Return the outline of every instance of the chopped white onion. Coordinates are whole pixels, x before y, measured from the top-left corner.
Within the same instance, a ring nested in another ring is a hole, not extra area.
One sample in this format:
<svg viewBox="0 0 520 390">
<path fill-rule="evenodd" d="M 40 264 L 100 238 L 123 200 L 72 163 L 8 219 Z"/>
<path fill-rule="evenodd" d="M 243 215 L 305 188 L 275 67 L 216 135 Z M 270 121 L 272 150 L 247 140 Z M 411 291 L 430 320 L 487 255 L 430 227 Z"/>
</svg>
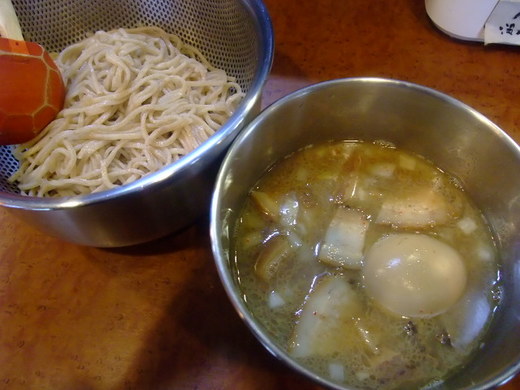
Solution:
<svg viewBox="0 0 520 390">
<path fill-rule="evenodd" d="M 393 176 L 395 169 L 395 165 L 390 163 L 379 163 L 381 164 L 374 165 L 371 170 L 372 174 L 373 174 L 379 177 L 385 178 L 389 178 Z"/>
<path fill-rule="evenodd" d="M 360 372 L 356 372 L 356 374 L 355 374 L 358 380 L 362 381 L 368 379 L 370 375 L 369 373 L 362 371 L 358 371 Z"/>
<path fill-rule="evenodd" d="M 330 378 L 334 380 L 339 382 L 343 382 L 345 378 L 344 370 L 344 366 L 342 364 L 333 362 L 329 364 L 329 374 Z"/>
<path fill-rule="evenodd" d="M 285 305 L 285 301 L 282 296 L 275 291 L 272 291 L 270 292 L 268 301 L 269 303 L 269 307 L 272 309 Z"/>
<path fill-rule="evenodd" d="M 410 156 L 402 154 L 399 157 L 399 166 L 404 169 L 410 170 L 414 170 L 416 166 L 416 160 Z"/>
<path fill-rule="evenodd" d="M 472 218 L 468 217 L 464 217 L 457 222 L 457 225 L 462 232 L 467 235 L 471 234 L 472 233 L 477 229 L 477 225 L 475 221 Z"/>
</svg>

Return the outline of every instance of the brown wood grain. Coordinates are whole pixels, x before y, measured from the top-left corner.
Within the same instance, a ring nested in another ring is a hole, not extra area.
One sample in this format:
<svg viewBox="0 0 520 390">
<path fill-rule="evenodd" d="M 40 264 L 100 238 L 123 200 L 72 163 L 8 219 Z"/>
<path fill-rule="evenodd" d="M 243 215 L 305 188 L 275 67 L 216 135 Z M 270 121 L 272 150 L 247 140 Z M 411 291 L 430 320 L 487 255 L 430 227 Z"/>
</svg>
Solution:
<svg viewBox="0 0 520 390">
<path fill-rule="evenodd" d="M 83 389 L 87 390 L 160 389 L 266 389 L 311 390 L 319 387 L 285 367 L 267 352 L 249 332 L 228 301 L 215 269 L 210 248 L 207 220 L 203 219 L 184 231 L 144 245 L 121 249 L 97 249 L 70 244 L 51 237 L 17 220 L 5 208 L 0 208 L 0 389 Z M 263 95 L 263 107 L 297 88 L 319 81 L 354 76 L 378 76 L 395 78 L 425 85 L 449 94 L 482 112 L 509 133 L 515 140 L 520 141 L 520 48 L 456 41 L 442 34 L 430 23 L 421 0 L 366 1 L 356 0 L 265 0 L 275 28 L 276 48 L 274 65 Z M 520 389 L 520 380 L 518 376 L 500 390 Z"/>
</svg>

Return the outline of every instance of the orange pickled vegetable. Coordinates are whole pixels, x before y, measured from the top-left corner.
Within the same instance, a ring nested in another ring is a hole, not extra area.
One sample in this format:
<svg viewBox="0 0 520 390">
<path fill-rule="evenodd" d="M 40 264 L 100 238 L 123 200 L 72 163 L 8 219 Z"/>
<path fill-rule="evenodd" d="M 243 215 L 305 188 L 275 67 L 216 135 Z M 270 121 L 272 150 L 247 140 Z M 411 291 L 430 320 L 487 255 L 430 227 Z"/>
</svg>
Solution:
<svg viewBox="0 0 520 390">
<path fill-rule="evenodd" d="M 65 95 L 65 88 L 58 68 L 48 53 L 37 43 L 24 41 L 12 5 L 9 1 L 0 0 L 0 135 L 0 145 L 16 144 L 26 142 L 33 138 L 55 118 L 58 112 L 62 109 Z"/>
<path fill-rule="evenodd" d="M 18 41 L 0 38 L 0 78 L 2 86 L 0 90 L 0 145 L 15 144 L 25 142 L 33 138 L 54 119 L 63 106 L 65 90 L 61 76 L 54 62 L 46 51 L 39 45 L 32 42 Z"/>
</svg>

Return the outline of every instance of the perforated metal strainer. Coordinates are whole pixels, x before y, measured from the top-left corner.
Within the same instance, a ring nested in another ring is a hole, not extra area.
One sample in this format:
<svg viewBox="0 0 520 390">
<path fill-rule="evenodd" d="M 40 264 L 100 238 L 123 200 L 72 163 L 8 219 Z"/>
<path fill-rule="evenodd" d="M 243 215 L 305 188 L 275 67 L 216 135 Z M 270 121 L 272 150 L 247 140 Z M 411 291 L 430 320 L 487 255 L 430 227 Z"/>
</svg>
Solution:
<svg viewBox="0 0 520 390">
<path fill-rule="evenodd" d="M 185 42 L 198 48 L 214 66 L 224 69 L 230 75 L 235 77 L 247 95 L 237 111 L 219 131 L 191 154 L 163 169 L 131 184 L 100 193 L 69 198 L 42 199 L 20 195 L 16 187 L 8 182 L 8 178 L 17 170 L 18 163 L 11 154 L 12 146 L 0 146 L 0 205 L 8 207 L 19 216 L 50 234 L 81 244 L 106 247 L 127 245 L 144 242 L 182 228 L 207 211 L 215 175 L 224 152 L 243 126 L 258 113 L 261 90 L 270 70 L 273 54 L 273 31 L 268 13 L 261 0 L 91 0 L 12 0 L 26 40 L 37 42 L 51 52 L 56 52 L 96 31 L 145 26 L 157 26 L 177 35 Z"/>
</svg>

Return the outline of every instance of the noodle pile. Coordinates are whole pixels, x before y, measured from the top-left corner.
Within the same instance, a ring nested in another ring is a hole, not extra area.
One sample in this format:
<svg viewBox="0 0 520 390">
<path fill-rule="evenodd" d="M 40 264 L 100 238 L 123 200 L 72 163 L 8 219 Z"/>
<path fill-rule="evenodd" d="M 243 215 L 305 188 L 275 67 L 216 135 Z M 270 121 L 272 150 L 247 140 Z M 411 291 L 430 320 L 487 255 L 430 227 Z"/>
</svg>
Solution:
<svg viewBox="0 0 520 390">
<path fill-rule="evenodd" d="M 230 116 L 244 96 L 239 85 L 223 71 L 210 65 L 198 50 L 181 42 L 179 38 L 153 26 L 128 30 L 121 29 L 110 32 L 99 31 L 81 42 L 68 47 L 57 56 L 56 62 L 62 73 L 67 90 L 65 105 L 57 117 L 34 139 L 15 148 L 13 154 L 20 162 L 20 169 L 9 179 L 17 184 L 22 193 L 34 196 L 67 196 L 85 194 L 101 191 L 132 182 L 182 157 L 194 149 L 215 132 Z"/>
</svg>

